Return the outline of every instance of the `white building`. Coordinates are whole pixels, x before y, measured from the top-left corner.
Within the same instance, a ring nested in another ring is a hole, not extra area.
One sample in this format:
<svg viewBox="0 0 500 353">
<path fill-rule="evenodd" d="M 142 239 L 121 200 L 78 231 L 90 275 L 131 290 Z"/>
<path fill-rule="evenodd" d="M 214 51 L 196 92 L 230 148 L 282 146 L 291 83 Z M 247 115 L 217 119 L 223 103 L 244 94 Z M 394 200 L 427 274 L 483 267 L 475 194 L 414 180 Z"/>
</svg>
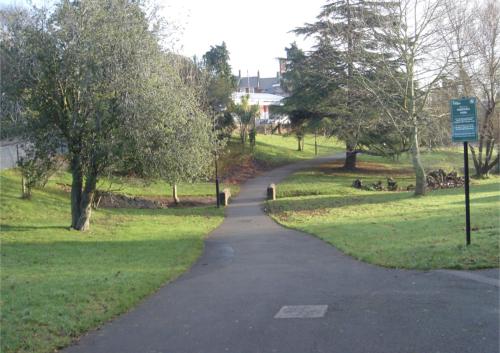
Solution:
<svg viewBox="0 0 500 353">
<path fill-rule="evenodd" d="M 254 105 L 259 105 L 260 109 L 260 115 L 256 121 L 257 125 L 263 124 L 270 123 L 270 116 L 269 112 L 270 110 L 270 106 L 277 105 L 282 105 L 281 101 L 285 98 L 281 96 L 268 93 L 252 93 L 240 92 L 236 92 L 232 94 L 232 100 L 237 104 L 241 103 L 241 99 L 245 96 L 249 95 L 249 104 Z"/>
</svg>

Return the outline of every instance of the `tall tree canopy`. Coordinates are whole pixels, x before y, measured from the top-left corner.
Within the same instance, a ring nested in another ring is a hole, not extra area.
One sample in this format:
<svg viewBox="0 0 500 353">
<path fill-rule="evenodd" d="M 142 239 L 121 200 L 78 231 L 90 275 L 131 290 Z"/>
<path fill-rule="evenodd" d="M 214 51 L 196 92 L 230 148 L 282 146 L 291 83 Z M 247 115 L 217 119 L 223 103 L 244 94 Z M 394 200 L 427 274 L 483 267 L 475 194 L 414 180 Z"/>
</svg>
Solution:
<svg viewBox="0 0 500 353">
<path fill-rule="evenodd" d="M 213 46 L 203 55 L 203 67 L 209 75 L 209 86 L 207 87 L 208 91 L 209 103 L 212 108 L 218 111 L 223 110 L 229 104 L 231 97 L 231 93 L 234 91 L 236 83 L 232 73 L 231 67 L 229 63 L 230 54 L 224 41 L 222 44 Z"/>
<path fill-rule="evenodd" d="M 89 229 L 92 201 L 98 180 L 103 174 L 114 170 L 132 168 L 146 175 L 163 177 L 173 183 L 205 173 L 209 165 L 212 142 L 211 122 L 202 111 L 196 92 L 182 80 L 175 57 L 162 49 L 159 44 L 160 34 L 153 30 L 161 27 L 149 22 L 140 2 L 124 0 L 84 0 L 76 1 L 62 0 L 50 15 L 34 10 L 27 14 L 31 21 L 24 20 L 26 13 L 2 23 L 1 56 L 12 57 L 20 66 L 21 79 L 14 79 L 2 64 L 2 76 L 5 81 L 14 80 L 18 85 L 16 94 L 25 108 L 25 134 L 33 149 L 49 149 L 62 144 L 67 146 L 67 153 L 72 175 L 71 201 L 72 215 L 71 227 L 80 230 Z"/>
<path fill-rule="evenodd" d="M 301 53 L 294 44 L 287 50 L 289 66 L 288 71 L 284 76 L 285 87 L 291 91 L 291 95 L 285 102 L 285 108 L 293 113 L 293 109 L 302 110 L 298 116 L 304 117 L 303 111 L 311 111 L 310 119 L 318 120 L 318 114 L 331 117 L 335 126 L 334 133 L 346 143 L 346 168 L 356 168 L 356 153 L 360 148 L 372 145 L 384 145 L 385 141 L 381 138 L 375 139 L 365 134 L 372 126 L 382 126 L 379 131 L 391 130 L 379 120 L 377 122 L 379 107 L 374 102 L 369 93 L 356 77 L 362 74 L 366 79 L 377 80 L 377 71 L 372 69 L 374 63 L 380 60 L 381 55 L 376 38 L 368 29 L 370 24 L 377 23 L 382 27 L 391 21 L 388 10 L 394 6 L 394 2 L 351 0 L 331 1 L 323 7 L 315 22 L 296 29 L 297 34 L 313 37 L 316 41 L 313 51 L 307 54 Z M 379 147 L 378 152 L 387 152 Z"/>
</svg>

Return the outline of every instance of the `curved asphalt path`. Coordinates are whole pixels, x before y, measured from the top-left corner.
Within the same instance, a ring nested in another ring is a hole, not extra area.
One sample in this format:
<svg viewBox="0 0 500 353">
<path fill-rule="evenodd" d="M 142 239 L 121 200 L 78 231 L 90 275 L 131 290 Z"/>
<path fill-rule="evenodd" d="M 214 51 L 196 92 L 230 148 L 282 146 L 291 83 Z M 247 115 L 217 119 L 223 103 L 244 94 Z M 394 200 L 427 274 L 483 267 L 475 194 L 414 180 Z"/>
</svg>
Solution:
<svg viewBox="0 0 500 353">
<path fill-rule="evenodd" d="M 270 352 L 299 353 L 317 352 L 360 353 L 495 353 L 499 351 L 499 300 L 497 271 L 488 271 L 486 276 L 466 273 L 466 279 L 446 271 L 421 272 L 384 269 L 356 261 L 314 237 L 278 226 L 260 210 L 269 182 L 278 182 L 294 171 L 330 160 L 322 158 L 276 169 L 247 182 L 228 209 L 225 221 L 206 241 L 205 253 L 191 270 L 175 281 L 165 286 L 130 312 L 84 337 L 64 352 L 121 353 L 265 353 Z M 304 319 L 274 319 L 275 314 L 285 305 L 329 305 L 324 318 Z"/>
</svg>

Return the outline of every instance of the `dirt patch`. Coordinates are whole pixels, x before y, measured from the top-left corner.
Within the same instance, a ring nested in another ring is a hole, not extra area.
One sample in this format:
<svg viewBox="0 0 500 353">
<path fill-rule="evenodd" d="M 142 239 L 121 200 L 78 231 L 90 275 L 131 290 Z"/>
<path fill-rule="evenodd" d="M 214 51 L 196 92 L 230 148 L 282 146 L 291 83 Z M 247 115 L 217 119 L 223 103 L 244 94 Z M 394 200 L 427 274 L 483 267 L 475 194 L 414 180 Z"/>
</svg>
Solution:
<svg viewBox="0 0 500 353">
<path fill-rule="evenodd" d="M 178 208 L 193 207 L 211 205 L 215 204 L 215 197 L 207 196 L 191 196 L 181 197 L 179 203 L 175 204 L 171 198 L 156 196 L 142 196 L 130 197 L 125 195 L 109 193 L 110 192 L 98 192 L 96 196 L 95 205 L 96 208 L 128 208 L 151 209 L 156 209 L 177 207 Z"/>
<path fill-rule="evenodd" d="M 223 183 L 234 184 L 241 184 L 249 179 L 253 178 L 261 173 L 267 169 L 252 158 L 254 157 L 247 155 L 242 158 L 238 163 L 230 166 L 226 169 L 222 177 Z"/>
<path fill-rule="evenodd" d="M 411 175 L 414 171 L 410 168 L 391 168 L 385 165 L 379 163 L 369 162 L 357 162 L 357 168 L 353 170 L 348 170 L 343 168 L 344 162 L 343 160 L 340 160 L 329 163 L 323 164 L 318 168 L 322 171 L 329 174 L 352 174 L 379 175 L 396 176 L 407 175 Z"/>
</svg>

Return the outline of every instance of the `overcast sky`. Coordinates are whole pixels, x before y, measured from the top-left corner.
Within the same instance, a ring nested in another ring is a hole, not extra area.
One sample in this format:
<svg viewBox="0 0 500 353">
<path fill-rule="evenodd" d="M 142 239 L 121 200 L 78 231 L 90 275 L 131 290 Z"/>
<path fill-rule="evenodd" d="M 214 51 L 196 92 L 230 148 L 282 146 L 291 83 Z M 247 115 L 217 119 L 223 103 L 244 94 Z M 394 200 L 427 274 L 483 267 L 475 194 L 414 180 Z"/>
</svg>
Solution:
<svg viewBox="0 0 500 353">
<path fill-rule="evenodd" d="M 211 45 L 219 44 L 224 40 L 230 52 L 232 69 L 236 74 L 240 69 L 245 76 L 248 69 L 250 75 L 255 75 L 258 69 L 262 76 L 274 76 L 278 70 L 277 58 L 285 55 L 284 47 L 296 40 L 302 45 L 308 46 L 289 31 L 308 22 L 313 22 L 326 0 L 293 1 L 287 0 L 253 0 L 249 1 L 235 0 L 215 0 L 211 1 L 189 0 L 163 0 L 166 15 L 171 11 L 184 27 L 184 33 L 181 40 L 183 47 L 180 52 L 191 57 L 193 54 L 201 55 L 209 49 Z"/>
<path fill-rule="evenodd" d="M 326 0 L 313 0 L 301 1 L 277 0 L 158 0 L 165 16 L 182 28 L 179 38 L 178 51 L 189 57 L 196 55 L 200 57 L 213 45 L 219 44 L 225 41 L 230 52 L 231 65 L 235 74 L 240 70 L 244 76 L 248 69 L 249 75 L 255 75 L 259 69 L 262 77 L 269 76 L 275 76 L 278 69 L 277 57 L 285 56 L 284 48 L 295 40 L 303 47 L 308 48 L 308 44 L 304 42 L 289 31 L 307 22 L 313 21 Z M 0 4 L 13 4 L 20 5 L 25 4 L 27 0 L 0 0 Z M 51 4 L 52 0 L 33 0 L 37 4 Z"/>
</svg>

